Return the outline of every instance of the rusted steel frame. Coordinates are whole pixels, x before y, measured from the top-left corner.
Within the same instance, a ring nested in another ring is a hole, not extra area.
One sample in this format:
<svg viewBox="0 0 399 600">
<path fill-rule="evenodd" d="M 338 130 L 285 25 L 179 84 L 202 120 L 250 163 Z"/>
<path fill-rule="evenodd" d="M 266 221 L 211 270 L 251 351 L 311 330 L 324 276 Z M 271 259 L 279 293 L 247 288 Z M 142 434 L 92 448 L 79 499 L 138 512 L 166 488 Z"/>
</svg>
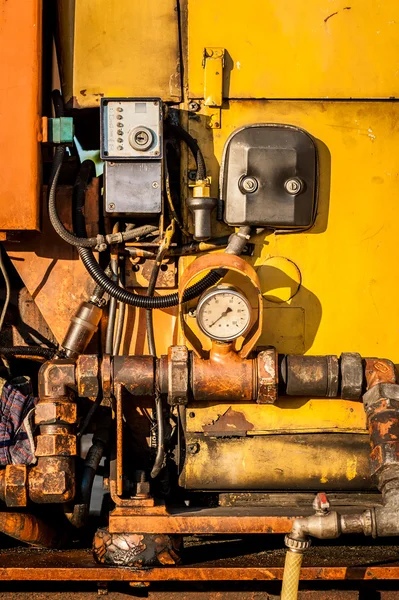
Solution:
<svg viewBox="0 0 399 600">
<path fill-rule="evenodd" d="M 21 542 L 48 548 L 55 548 L 59 546 L 62 540 L 62 535 L 40 519 L 30 514 L 7 512 L 0 512 L 0 532 L 13 538 Z M 0 575 L 0 579 L 4 578 Z"/>
<path fill-rule="evenodd" d="M 95 566 L 91 567 L 80 567 L 71 561 L 71 567 L 0 567 L 0 581 L 118 581 L 244 581 L 278 581 L 282 579 L 283 573 L 283 567 L 202 567 L 178 566 L 141 569 L 135 569 L 120 567 Z M 399 565 L 392 566 L 348 567 L 344 566 L 328 567 L 302 567 L 300 577 L 301 581 L 328 581 L 399 580 Z"/>
<path fill-rule="evenodd" d="M 147 514 L 136 515 L 132 514 L 118 515 L 111 513 L 109 521 L 109 529 L 111 533 L 122 533 L 126 531 L 135 531 L 149 533 L 189 535 L 202 534 L 284 534 L 291 531 L 293 521 L 297 517 L 291 516 L 247 516 L 243 515 L 237 516 L 230 516 L 226 515 L 198 516 L 180 514 L 176 515 L 171 514 L 161 515 L 151 514 L 151 508 Z"/>
<path fill-rule="evenodd" d="M 121 497 L 123 493 L 123 388 L 121 384 L 117 384 L 115 388 L 116 416 L 116 438 L 117 442 L 116 447 L 116 494 Z"/>
</svg>

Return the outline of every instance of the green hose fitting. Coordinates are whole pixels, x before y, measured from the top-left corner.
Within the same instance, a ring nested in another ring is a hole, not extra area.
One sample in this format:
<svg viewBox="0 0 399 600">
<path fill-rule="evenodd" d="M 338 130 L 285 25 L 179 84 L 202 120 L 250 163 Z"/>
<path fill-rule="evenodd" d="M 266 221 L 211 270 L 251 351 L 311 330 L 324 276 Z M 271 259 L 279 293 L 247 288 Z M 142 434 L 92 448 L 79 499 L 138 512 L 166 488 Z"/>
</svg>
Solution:
<svg viewBox="0 0 399 600">
<path fill-rule="evenodd" d="M 281 600 L 297 600 L 298 596 L 299 579 L 303 556 L 305 550 L 311 546 L 311 539 L 296 539 L 287 535 L 285 538 L 285 544 L 288 548 L 286 554 L 282 585 Z"/>
</svg>

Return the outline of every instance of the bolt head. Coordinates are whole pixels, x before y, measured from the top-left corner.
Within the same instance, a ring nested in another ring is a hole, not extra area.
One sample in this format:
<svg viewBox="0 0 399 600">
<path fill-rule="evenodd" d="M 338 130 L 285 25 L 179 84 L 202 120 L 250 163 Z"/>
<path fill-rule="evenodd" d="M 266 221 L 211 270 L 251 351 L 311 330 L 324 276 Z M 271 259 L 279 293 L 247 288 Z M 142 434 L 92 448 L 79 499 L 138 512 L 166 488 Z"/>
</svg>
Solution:
<svg viewBox="0 0 399 600">
<path fill-rule="evenodd" d="M 152 187 L 155 189 L 157 189 L 159 187 L 159 183 L 155 181 L 152 183 Z"/>
<path fill-rule="evenodd" d="M 190 103 L 189 101 L 188 107 L 190 111 L 195 112 L 199 111 L 200 107 L 200 105 L 198 102 L 192 101 Z"/>
<path fill-rule="evenodd" d="M 240 188 L 243 193 L 251 193 L 255 192 L 258 188 L 258 182 L 256 178 L 249 176 L 245 176 L 240 180 L 239 185 Z"/>
<path fill-rule="evenodd" d="M 109 203 L 108 206 L 108 210 L 112 210 L 111 211 L 115 209 L 115 204 L 113 203 Z"/>
<path fill-rule="evenodd" d="M 302 181 L 298 178 L 290 178 L 285 182 L 284 186 L 286 191 L 291 195 L 295 195 L 299 194 L 302 190 L 303 189 L 303 185 Z"/>
</svg>

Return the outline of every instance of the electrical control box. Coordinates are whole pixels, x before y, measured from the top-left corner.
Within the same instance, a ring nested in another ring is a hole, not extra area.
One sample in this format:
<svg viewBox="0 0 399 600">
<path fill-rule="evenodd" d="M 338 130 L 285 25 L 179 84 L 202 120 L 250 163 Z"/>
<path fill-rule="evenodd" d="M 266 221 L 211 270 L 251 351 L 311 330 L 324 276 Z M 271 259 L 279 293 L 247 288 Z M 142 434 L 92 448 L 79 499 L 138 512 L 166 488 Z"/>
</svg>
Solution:
<svg viewBox="0 0 399 600">
<path fill-rule="evenodd" d="M 160 99 L 132 98 L 103 98 L 101 102 L 101 143 L 100 148 L 101 158 L 105 161 L 104 174 L 104 188 L 105 212 L 110 214 L 139 216 L 160 214 L 162 210 L 162 154 L 163 150 L 162 119 L 162 103 Z"/>
<path fill-rule="evenodd" d="M 318 166 L 316 145 L 311 136 L 303 130 L 289 125 L 260 124 L 243 127 L 232 134 L 226 143 L 221 167 L 221 191 L 224 204 L 224 221 L 231 226 L 250 225 L 283 229 L 301 229 L 310 227 L 314 222 L 316 211 Z"/>
</svg>

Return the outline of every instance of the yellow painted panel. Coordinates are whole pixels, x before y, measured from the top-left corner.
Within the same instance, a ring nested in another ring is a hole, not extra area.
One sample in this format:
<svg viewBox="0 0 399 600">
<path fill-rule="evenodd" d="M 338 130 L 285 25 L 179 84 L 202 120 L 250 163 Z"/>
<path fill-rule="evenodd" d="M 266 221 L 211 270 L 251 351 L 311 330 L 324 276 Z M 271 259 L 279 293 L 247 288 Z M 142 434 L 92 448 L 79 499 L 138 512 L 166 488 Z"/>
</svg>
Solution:
<svg viewBox="0 0 399 600">
<path fill-rule="evenodd" d="M 345 351 L 358 352 L 365 356 L 387 357 L 399 364 L 399 280 L 398 275 L 399 168 L 396 149 L 399 136 L 399 104 L 394 102 L 351 102 L 231 101 L 228 109 L 222 111 L 222 129 L 210 131 L 203 127 L 202 119 L 189 121 L 190 130 L 203 149 L 214 183 L 218 180 L 219 165 L 225 141 L 234 130 L 247 124 L 263 122 L 286 123 L 304 128 L 316 138 L 320 156 L 321 184 L 318 213 L 315 226 L 307 232 L 288 234 L 269 233 L 257 235 L 253 263 L 259 267 L 271 256 L 281 256 L 292 260 L 302 273 L 302 287 L 290 301 L 279 304 L 265 301 L 265 307 L 279 307 L 287 312 L 292 308 L 302 308 L 304 313 L 296 311 L 297 326 L 293 338 L 278 342 L 280 320 L 269 319 L 265 309 L 265 326 L 261 342 L 268 343 L 267 331 L 273 330 L 270 339 L 276 341 L 277 351 L 297 353 L 301 322 L 304 317 L 303 351 L 309 354 L 339 354 Z"/>
<path fill-rule="evenodd" d="M 238 404 L 232 404 L 231 409 L 242 414 L 247 421 L 254 427 L 247 433 L 251 435 L 283 433 L 318 432 L 349 432 L 366 433 L 366 417 L 362 402 L 336 399 L 320 399 L 308 400 L 304 398 L 285 397 L 278 399 L 276 405 Z M 217 404 L 209 402 L 196 405 L 191 403 L 186 422 L 187 432 L 196 433 L 203 433 L 203 427 L 217 421 L 229 408 L 229 404 Z"/>
<path fill-rule="evenodd" d="M 291 0 L 217 0 L 188 0 L 189 91 L 191 97 L 202 98 L 204 89 L 203 51 L 206 46 L 219 46 L 226 49 L 224 76 L 224 98 L 378 98 L 399 96 L 399 4 L 397 0 Z"/>
<path fill-rule="evenodd" d="M 115 96 L 160 97 L 165 101 L 179 101 L 181 93 L 178 21 L 176 0 L 139 1 L 125 0 L 59 0 L 60 38 L 63 42 L 61 53 L 62 73 L 66 75 L 62 85 L 65 99 L 76 107 L 98 107 L 101 96 Z M 74 15 L 73 35 L 71 35 L 71 15 Z"/>
</svg>

